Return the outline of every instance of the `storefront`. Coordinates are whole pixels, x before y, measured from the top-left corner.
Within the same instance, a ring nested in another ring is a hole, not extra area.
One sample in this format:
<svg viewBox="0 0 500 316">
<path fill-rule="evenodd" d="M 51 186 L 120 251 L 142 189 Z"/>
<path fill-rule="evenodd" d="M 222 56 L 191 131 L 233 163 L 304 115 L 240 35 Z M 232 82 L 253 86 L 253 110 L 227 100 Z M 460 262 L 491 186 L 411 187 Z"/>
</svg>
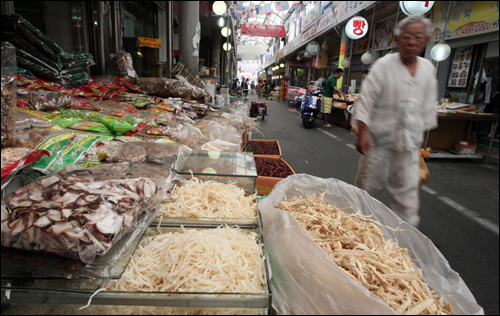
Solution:
<svg viewBox="0 0 500 316">
<path fill-rule="evenodd" d="M 483 112 L 492 99 L 492 95 L 498 90 L 499 49 L 498 44 L 498 2 L 494 1 L 468 2 L 452 1 L 449 11 L 449 23 L 445 27 L 445 19 L 448 13 L 447 2 L 435 2 L 432 16 L 433 24 L 431 40 L 426 52 L 426 57 L 430 59 L 430 50 L 439 40 L 444 39 L 451 49 L 449 57 L 442 61 L 436 62 L 439 90 L 439 97 L 440 101 L 460 103 L 476 112 Z M 465 140 L 473 144 L 477 141 L 489 146 L 490 141 L 481 141 L 480 134 L 489 134 L 491 129 L 491 121 L 475 124 L 478 114 L 470 119 L 471 113 L 462 116 L 454 115 L 463 119 L 451 121 L 445 117 L 449 113 L 440 113 L 439 128 L 430 134 L 427 146 L 438 149 L 453 149 L 457 141 Z"/>
</svg>

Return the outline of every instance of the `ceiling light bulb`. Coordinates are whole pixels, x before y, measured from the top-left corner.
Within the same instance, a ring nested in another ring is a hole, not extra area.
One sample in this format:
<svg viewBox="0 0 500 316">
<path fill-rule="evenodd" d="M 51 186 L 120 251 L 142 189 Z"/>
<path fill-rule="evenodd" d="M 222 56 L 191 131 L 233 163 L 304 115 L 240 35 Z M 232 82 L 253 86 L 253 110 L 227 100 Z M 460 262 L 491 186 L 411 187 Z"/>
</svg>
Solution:
<svg viewBox="0 0 500 316">
<path fill-rule="evenodd" d="M 222 17 L 220 17 L 219 22 L 219 26 L 222 27 L 224 26 L 224 18 Z"/>
<path fill-rule="evenodd" d="M 222 36 L 227 37 L 231 35 L 231 31 L 230 28 L 226 27 L 223 27 L 221 31 Z"/>
<path fill-rule="evenodd" d="M 442 40 L 439 42 L 432 48 L 430 53 L 432 58 L 437 61 L 442 61 L 448 58 L 451 52 L 451 48 L 450 47 L 445 41 Z"/>
</svg>

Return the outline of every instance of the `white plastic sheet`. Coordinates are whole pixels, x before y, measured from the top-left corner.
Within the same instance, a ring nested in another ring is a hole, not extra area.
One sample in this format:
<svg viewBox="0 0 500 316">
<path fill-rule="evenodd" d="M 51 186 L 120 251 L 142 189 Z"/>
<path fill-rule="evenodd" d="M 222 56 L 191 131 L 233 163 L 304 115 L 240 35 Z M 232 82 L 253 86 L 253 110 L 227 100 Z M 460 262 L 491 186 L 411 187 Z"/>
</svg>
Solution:
<svg viewBox="0 0 500 316">
<path fill-rule="evenodd" d="M 263 233 L 272 268 L 272 276 L 271 283 L 273 295 L 273 308 L 280 314 L 397 314 L 385 302 L 345 274 L 312 238 L 290 213 L 279 210 L 273 207 L 286 198 L 290 199 L 296 196 L 302 196 L 298 189 L 309 195 L 315 193 L 328 192 L 324 198 L 337 207 L 353 206 L 348 212 L 360 211 L 364 215 L 372 215 L 373 219 L 389 227 L 405 229 L 396 233 L 381 227 L 386 239 L 397 239 L 400 247 L 407 248 L 412 259 L 418 259 L 417 266 L 422 269 L 424 280 L 443 297 L 446 304 L 451 303 L 453 314 L 484 314 L 483 310 L 478 304 L 462 278 L 452 269 L 445 258 L 427 237 L 402 220 L 383 204 L 364 191 L 336 179 L 324 179 L 303 174 L 290 176 L 279 182 L 268 197 L 258 204 L 263 222 Z"/>
</svg>

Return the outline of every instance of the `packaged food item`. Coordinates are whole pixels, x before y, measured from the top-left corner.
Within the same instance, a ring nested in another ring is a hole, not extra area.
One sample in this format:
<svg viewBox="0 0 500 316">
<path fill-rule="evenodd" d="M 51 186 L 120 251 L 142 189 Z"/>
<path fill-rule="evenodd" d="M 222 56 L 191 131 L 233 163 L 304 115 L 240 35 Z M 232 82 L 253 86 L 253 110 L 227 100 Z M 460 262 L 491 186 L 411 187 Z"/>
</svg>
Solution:
<svg viewBox="0 0 500 316">
<path fill-rule="evenodd" d="M 102 136 L 80 134 L 82 135 L 76 135 L 61 152 L 59 152 L 57 157 L 54 161 L 49 167 L 50 170 L 56 170 L 60 168 L 65 165 L 80 162 L 86 153 L 90 150 L 94 149 L 97 143 L 102 140 Z"/>
<path fill-rule="evenodd" d="M 124 121 L 123 121 L 116 117 L 101 114 L 97 112 L 91 111 L 69 110 L 60 110 L 63 114 L 68 116 L 77 117 L 84 119 L 88 121 L 97 122 L 104 124 L 108 129 L 119 134 L 123 134 L 129 131 L 134 130 L 134 126 Z"/>
<path fill-rule="evenodd" d="M 39 159 L 44 155 L 49 155 L 49 153 L 45 151 L 28 149 L 24 148 L 3 148 L 1 154 L 2 159 L 1 176 L 1 189 L 3 190 L 18 172 L 31 164 Z"/>
<path fill-rule="evenodd" d="M 58 74 L 58 73 L 60 69 L 60 65 L 56 62 L 47 58 L 38 58 L 36 57 L 24 50 L 16 48 L 16 56 L 19 57 L 24 58 L 24 59 L 29 61 L 42 67 L 45 68 L 49 69 L 55 73 Z"/>
<path fill-rule="evenodd" d="M 50 122 L 48 122 L 45 120 L 29 113 L 17 110 L 16 110 L 14 114 L 14 126 L 15 130 L 31 128 L 34 127 L 47 128 L 52 126 Z M 27 110 L 30 111 L 32 110 Z"/>
<path fill-rule="evenodd" d="M 111 59 L 110 68 L 111 66 L 112 71 L 115 76 L 124 77 L 135 82 L 139 81 L 137 75 L 133 67 L 133 62 L 132 58 L 130 54 L 124 51 L 113 54 L 110 55 Z"/>
<path fill-rule="evenodd" d="M 75 135 L 71 133 L 60 133 L 46 139 L 35 148 L 38 150 L 44 150 L 48 152 L 51 156 L 44 156 L 39 160 L 32 165 L 32 168 L 39 171 L 43 173 L 49 173 L 50 169 L 50 165 L 56 160 L 59 154 L 68 143 Z"/>
<path fill-rule="evenodd" d="M 64 169 L 49 177 L 40 178 L 2 200 L 2 245 L 29 251 L 46 252 L 73 258 L 78 258 L 85 263 L 92 263 L 97 256 L 102 256 L 133 227 L 141 215 L 153 216 L 154 212 L 146 213 L 151 209 L 155 209 L 163 198 L 166 190 L 167 179 L 136 177 L 128 171 L 116 171 L 108 167 L 101 169 Z M 46 208 L 48 212 L 36 212 Z"/>
<path fill-rule="evenodd" d="M 60 56 L 63 63 L 66 62 L 74 61 L 82 59 L 93 59 L 93 55 L 89 53 L 85 52 L 72 52 L 66 51 L 65 54 Z"/>
<path fill-rule="evenodd" d="M 18 58 L 17 56 L 17 62 L 18 66 L 19 66 L 30 71 L 35 75 L 38 77 L 47 79 L 52 81 L 61 83 L 61 79 L 59 75 L 58 71 L 48 67 L 44 67 L 44 66 L 36 62 L 34 62 L 30 60 L 19 56 Z"/>
<path fill-rule="evenodd" d="M 103 133 L 112 133 L 110 129 L 107 128 L 104 124 L 96 122 L 85 121 L 81 121 L 69 127 L 72 129 L 84 131 L 96 132 Z"/>
<path fill-rule="evenodd" d="M 239 151 L 240 147 L 240 146 L 234 143 L 232 143 L 216 139 L 203 138 L 198 141 L 191 146 L 191 148 L 195 150 L 216 151 L 231 151 L 235 152 Z"/>
<path fill-rule="evenodd" d="M 133 143 L 122 143 L 120 144 L 116 144 L 104 146 L 98 149 L 98 154 L 108 162 L 115 163 L 129 162 L 132 163 L 144 163 L 146 160 L 147 152 L 145 148 L 141 144 Z"/>
<path fill-rule="evenodd" d="M 41 111 L 53 109 L 57 109 L 71 104 L 72 98 L 69 96 L 60 92 L 54 91 L 35 90 L 30 90 L 22 88 L 18 88 L 17 93 L 18 97 L 28 103 L 32 109 Z"/>
<path fill-rule="evenodd" d="M 32 79 L 36 79 L 36 76 L 32 73 L 29 71 L 25 69 L 18 67 L 17 68 L 17 74 L 24 77 L 25 78 Z"/>
<path fill-rule="evenodd" d="M 9 165 L 14 162 L 18 161 L 26 155 L 32 152 L 32 150 L 27 148 L 4 148 L 2 149 L 1 150 L 1 168 L 3 168 Z"/>
<path fill-rule="evenodd" d="M 14 131 L 13 117 L 16 106 L 16 91 L 17 87 L 16 78 L 16 60 L 15 49 L 10 43 L 2 42 L 1 45 L 1 146 L 4 147 L 9 145 L 12 140 Z"/>
<path fill-rule="evenodd" d="M 18 147 L 34 149 L 41 143 L 48 138 L 52 137 L 61 133 L 62 129 L 57 126 L 53 127 L 47 128 L 31 128 L 19 130 L 16 130 L 13 136 L 13 139 L 10 145 L 12 147 Z"/>
</svg>

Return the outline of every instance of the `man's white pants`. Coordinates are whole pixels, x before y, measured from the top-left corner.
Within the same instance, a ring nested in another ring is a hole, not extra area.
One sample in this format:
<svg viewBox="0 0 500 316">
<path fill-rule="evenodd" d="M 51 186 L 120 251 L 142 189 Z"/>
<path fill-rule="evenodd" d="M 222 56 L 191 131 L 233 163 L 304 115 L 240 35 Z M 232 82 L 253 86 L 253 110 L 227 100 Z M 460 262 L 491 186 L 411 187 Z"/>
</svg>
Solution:
<svg viewBox="0 0 500 316">
<path fill-rule="evenodd" d="M 417 150 L 411 151 L 399 151 L 382 148 L 370 147 L 369 151 L 367 155 L 362 155 L 359 162 L 358 173 L 355 182 L 356 186 L 366 191 L 373 197 L 377 197 L 383 189 L 387 188 L 391 198 L 391 208 L 398 216 L 410 224 L 416 226 L 419 224 L 420 219 L 418 215 L 420 206 L 419 189 L 420 176 L 419 171 L 419 159 Z"/>
</svg>

